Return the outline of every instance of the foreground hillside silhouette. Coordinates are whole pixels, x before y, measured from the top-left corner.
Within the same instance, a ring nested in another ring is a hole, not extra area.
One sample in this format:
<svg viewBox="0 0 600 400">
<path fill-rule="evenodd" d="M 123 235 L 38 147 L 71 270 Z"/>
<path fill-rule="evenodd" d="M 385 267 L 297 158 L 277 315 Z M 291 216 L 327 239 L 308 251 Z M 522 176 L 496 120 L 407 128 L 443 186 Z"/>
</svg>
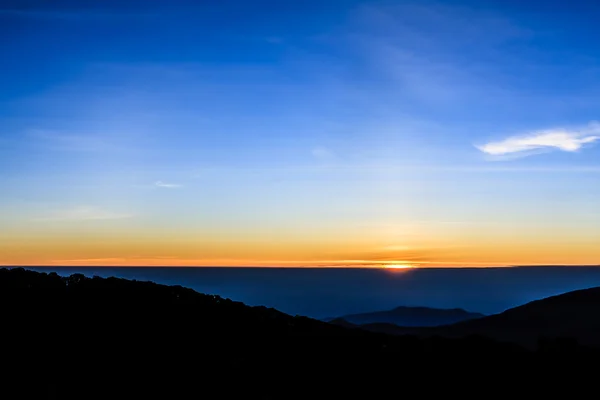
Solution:
<svg viewBox="0 0 600 400">
<path fill-rule="evenodd" d="M 477 393 L 479 385 L 494 385 L 494 392 L 529 389 L 538 393 L 556 390 L 557 386 L 585 383 L 585 375 L 575 371 L 589 372 L 587 364 L 598 360 L 598 352 L 572 343 L 563 347 L 561 340 L 546 343 L 535 351 L 481 337 L 457 339 L 399 337 L 340 327 L 303 317 L 293 317 L 265 307 L 251 307 L 216 296 L 200 294 L 190 289 L 114 278 L 87 278 L 78 274 L 67 277 L 18 269 L 0 269 L 0 298 L 2 306 L 2 366 L 0 391 L 3 398 L 70 399 L 227 398 L 273 399 L 290 398 L 400 398 L 416 389 L 420 395 Z"/>
<path fill-rule="evenodd" d="M 373 323 L 353 324 L 346 318 L 330 321 L 336 325 L 359 328 L 370 331 L 398 335 L 418 335 L 424 337 L 436 335 L 447 337 L 463 337 L 469 335 L 481 335 L 499 340 L 513 342 L 530 348 L 538 346 L 545 339 L 560 339 L 562 344 L 574 346 L 578 343 L 589 346 L 600 348 L 600 288 L 578 290 L 534 301 L 505 311 L 499 314 L 468 320 L 442 326 L 432 327 L 419 327 L 401 326 L 384 321 L 380 323 Z"/>
</svg>

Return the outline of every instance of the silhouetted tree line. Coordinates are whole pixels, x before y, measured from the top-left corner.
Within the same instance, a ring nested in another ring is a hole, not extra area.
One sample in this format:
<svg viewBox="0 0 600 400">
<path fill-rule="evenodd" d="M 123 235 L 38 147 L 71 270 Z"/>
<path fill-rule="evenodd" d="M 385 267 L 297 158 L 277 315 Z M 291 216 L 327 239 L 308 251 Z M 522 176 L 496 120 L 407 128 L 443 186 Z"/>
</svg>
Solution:
<svg viewBox="0 0 600 400">
<path fill-rule="evenodd" d="M 538 351 L 529 351 L 514 344 L 497 342 L 481 336 L 453 339 L 387 335 L 346 328 L 299 316 L 290 316 L 270 308 L 249 306 L 213 295 L 201 294 L 187 288 L 114 278 L 86 277 L 80 274 L 64 277 L 17 268 L 0 270 L 1 340 L 2 379 L 0 393 L 1 398 L 54 399 L 245 398 L 249 399 L 324 398 L 396 398 L 444 394 L 478 392 L 482 386 L 487 394 L 513 390 L 524 385 L 536 391 L 552 388 L 570 376 L 569 382 L 584 381 L 584 374 L 574 375 L 579 366 L 597 363 L 598 351 L 580 346 L 575 341 L 542 339 Z"/>
</svg>

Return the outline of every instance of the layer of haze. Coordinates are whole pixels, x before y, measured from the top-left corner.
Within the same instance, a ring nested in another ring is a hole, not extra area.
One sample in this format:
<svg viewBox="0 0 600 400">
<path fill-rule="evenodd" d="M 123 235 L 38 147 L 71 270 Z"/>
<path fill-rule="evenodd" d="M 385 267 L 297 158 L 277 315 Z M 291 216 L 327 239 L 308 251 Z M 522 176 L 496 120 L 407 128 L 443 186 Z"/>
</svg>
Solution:
<svg viewBox="0 0 600 400">
<path fill-rule="evenodd" d="M 599 264 L 600 260 L 600 82 L 599 7 L 592 2 L 454 1 L 166 1 L 27 1 L 1 2 L 0 16 L 0 265 L 146 265 L 335 266 L 339 265 L 474 266 L 529 264 Z"/>
</svg>

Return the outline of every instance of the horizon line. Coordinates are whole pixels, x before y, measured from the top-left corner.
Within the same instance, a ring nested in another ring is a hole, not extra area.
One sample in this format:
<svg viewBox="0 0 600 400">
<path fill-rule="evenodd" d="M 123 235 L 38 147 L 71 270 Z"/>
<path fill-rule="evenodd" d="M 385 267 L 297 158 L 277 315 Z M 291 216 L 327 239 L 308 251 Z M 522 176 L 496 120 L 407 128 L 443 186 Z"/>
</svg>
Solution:
<svg viewBox="0 0 600 400">
<path fill-rule="evenodd" d="M 226 266 L 210 265 L 106 265 L 94 265 L 90 264 L 84 265 L 63 265 L 41 264 L 21 264 L 7 265 L 0 264 L 0 268 L 26 268 L 30 267 L 37 268 L 126 268 L 219 268 L 242 269 L 372 269 L 377 269 L 395 272 L 423 269 L 493 269 L 516 268 L 571 267 L 600 267 L 600 264 L 535 264 L 513 265 L 471 266 L 452 265 L 430 266 L 413 266 L 402 268 L 391 268 L 384 265 L 375 265 L 371 266 L 365 265 L 357 266 L 347 265 L 311 266 L 261 266 L 239 265 Z"/>
</svg>

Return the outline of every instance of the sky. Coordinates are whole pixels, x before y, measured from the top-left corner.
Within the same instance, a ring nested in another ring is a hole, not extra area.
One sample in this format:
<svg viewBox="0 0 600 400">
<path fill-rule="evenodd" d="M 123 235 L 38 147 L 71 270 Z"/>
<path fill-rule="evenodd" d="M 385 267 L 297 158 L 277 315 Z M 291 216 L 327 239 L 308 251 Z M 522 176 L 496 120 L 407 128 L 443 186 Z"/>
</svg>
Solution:
<svg viewBox="0 0 600 400">
<path fill-rule="evenodd" d="M 508 0 L 404 1 L 151 1 L 12 1 L 0 0 L 0 265 L 347 266 L 464 266 L 600 264 L 600 27 L 597 22 L 600 5 L 589 0 L 530 2 Z"/>
</svg>

